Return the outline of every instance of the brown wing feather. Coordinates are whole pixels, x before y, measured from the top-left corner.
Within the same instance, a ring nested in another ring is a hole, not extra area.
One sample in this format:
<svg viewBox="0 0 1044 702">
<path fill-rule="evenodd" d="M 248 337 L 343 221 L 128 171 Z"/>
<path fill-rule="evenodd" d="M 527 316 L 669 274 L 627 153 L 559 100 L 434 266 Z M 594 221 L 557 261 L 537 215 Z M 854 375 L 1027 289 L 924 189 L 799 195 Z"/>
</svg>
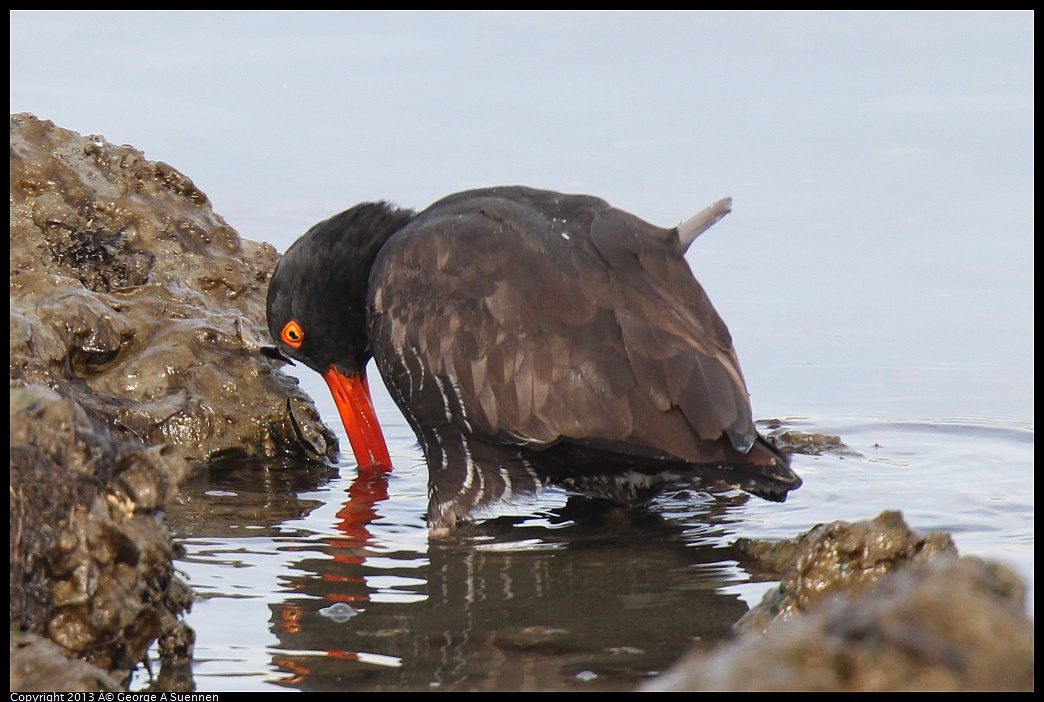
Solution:
<svg viewBox="0 0 1044 702">
<path fill-rule="evenodd" d="M 673 233 L 646 223 L 595 198 L 512 189 L 512 200 L 494 197 L 450 198 L 431 207 L 385 245 L 371 275 L 371 333 L 381 369 L 405 413 L 425 413 L 409 418 L 418 432 L 449 424 L 466 434 L 538 448 L 566 440 L 642 455 L 674 456 L 687 461 L 719 460 L 721 450 L 707 444 L 727 434 L 744 450 L 756 437 L 745 387 L 728 332 L 685 262 Z M 382 359 L 383 348 L 396 352 Z"/>
</svg>

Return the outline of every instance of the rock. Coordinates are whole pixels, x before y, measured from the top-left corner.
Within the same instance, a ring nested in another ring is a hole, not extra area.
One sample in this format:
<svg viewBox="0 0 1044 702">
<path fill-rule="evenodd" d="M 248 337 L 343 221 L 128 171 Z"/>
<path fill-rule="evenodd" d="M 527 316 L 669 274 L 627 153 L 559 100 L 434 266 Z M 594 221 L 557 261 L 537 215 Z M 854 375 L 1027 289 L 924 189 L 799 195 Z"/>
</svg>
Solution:
<svg viewBox="0 0 1044 702">
<path fill-rule="evenodd" d="M 167 164 L 149 161 L 131 146 L 115 146 L 96 136 L 84 137 L 27 114 L 11 115 L 11 380 L 19 384 L 43 384 L 80 403 L 92 417 L 151 446 L 173 444 L 190 460 L 201 461 L 230 456 L 273 456 L 289 450 L 314 458 L 334 457 L 338 443 L 323 425 L 309 398 L 260 351 L 269 343 L 264 321 L 267 283 L 278 257 L 273 247 L 244 240 L 212 210 L 206 196 L 186 177 Z"/>
<path fill-rule="evenodd" d="M 643 687 L 642 691 L 891 691 L 1032 691 L 1034 687 L 1034 626 L 1025 611 L 1025 588 L 1012 571 L 974 558 L 946 557 L 920 562 L 881 578 L 872 588 L 828 598 L 808 614 L 775 624 L 762 636 L 750 633 L 709 653 L 694 654 Z"/>
<path fill-rule="evenodd" d="M 936 532 L 921 534 L 911 530 L 899 512 L 887 511 L 872 520 L 851 523 L 838 521 L 818 526 L 794 539 L 774 543 L 741 539 L 735 544 L 747 568 L 764 578 L 779 577 L 781 582 L 734 626 L 739 638 L 713 651 L 694 653 L 643 688 L 650 691 L 709 690 L 797 690 L 848 691 L 914 690 L 1033 690 L 1033 625 L 1025 611 L 1026 588 L 1011 570 L 972 558 L 960 559 L 949 535 Z"/>
<path fill-rule="evenodd" d="M 213 211 L 206 196 L 187 178 L 169 165 L 150 161 L 130 146 L 115 146 L 96 136 L 83 137 L 27 114 L 10 116 L 10 320 L 11 446 L 10 452 L 11 628 L 50 640 L 12 639 L 12 690 L 109 689 L 113 680 L 123 685 L 157 639 L 163 667 L 152 689 L 191 690 L 189 665 L 195 635 L 179 618 L 191 605 L 192 591 L 174 574 L 174 550 L 162 516 L 193 467 L 247 457 L 259 462 L 290 454 L 320 462 L 336 456 L 337 442 L 296 382 L 279 371 L 280 362 L 266 355 L 265 294 L 277 257 L 273 247 L 244 240 Z"/>
<path fill-rule="evenodd" d="M 12 632 L 10 654 L 10 689 L 11 693 L 48 691 L 59 692 L 104 692 L 117 693 L 123 690 L 121 685 L 102 670 L 84 661 L 68 659 L 59 647 L 46 639 L 35 635 Z"/>
<path fill-rule="evenodd" d="M 60 648 L 64 656 L 80 658 L 120 680 L 125 680 L 157 638 L 178 632 L 178 617 L 191 606 L 191 590 L 175 576 L 172 560 L 174 549 L 159 514 L 161 507 L 176 496 L 178 485 L 190 471 L 187 461 L 169 447 L 145 447 L 136 441 L 119 439 L 73 401 L 39 385 L 11 388 L 10 593 L 11 628 L 44 635 Z"/>
<path fill-rule="evenodd" d="M 842 441 L 840 436 L 805 431 L 789 426 L 789 422 L 780 419 L 758 420 L 758 423 L 768 441 L 778 448 L 788 453 L 808 455 L 821 455 L 825 453 L 830 453 L 840 455 L 860 455 Z"/>
<path fill-rule="evenodd" d="M 840 591 L 853 591 L 873 585 L 886 574 L 915 562 L 927 561 L 943 555 L 957 555 L 957 550 L 948 534 L 937 532 L 920 534 L 911 530 L 899 512 L 886 511 L 874 519 L 852 523 L 840 521 L 820 525 L 792 540 L 769 542 L 739 539 L 734 546 L 752 562 L 750 569 L 769 577 L 781 577 L 780 585 L 766 594 L 761 603 L 745 615 L 736 625 L 737 630 L 764 631 L 775 622 L 790 619 L 813 608 L 818 602 Z"/>
</svg>

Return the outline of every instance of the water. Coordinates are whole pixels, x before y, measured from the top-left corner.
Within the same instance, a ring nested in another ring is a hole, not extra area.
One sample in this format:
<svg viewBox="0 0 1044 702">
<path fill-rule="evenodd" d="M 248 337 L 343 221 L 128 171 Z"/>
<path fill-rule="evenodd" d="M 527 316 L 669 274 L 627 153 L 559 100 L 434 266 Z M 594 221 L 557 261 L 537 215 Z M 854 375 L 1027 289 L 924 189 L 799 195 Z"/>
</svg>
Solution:
<svg viewBox="0 0 1044 702">
<path fill-rule="evenodd" d="M 643 509 L 622 509 L 549 490 L 537 499 L 506 506 L 451 539 L 429 541 L 424 524 L 426 469 L 403 421 L 389 423 L 389 443 L 396 467 L 369 523 L 351 519 L 355 472 L 350 464 L 332 473 L 269 469 L 260 479 L 255 466 L 201 476 L 182 494 L 192 511 L 176 509 L 171 517 L 189 553 L 180 566 L 201 597 L 188 620 L 199 636 L 195 676 L 199 689 L 506 690 L 516 689 L 623 690 L 667 667 L 692 646 L 713 644 L 773 583 L 752 581 L 729 546 L 738 537 L 787 538 L 826 520 L 869 518 L 886 509 L 900 509 L 915 528 L 951 532 L 960 552 L 1009 563 L 1033 583 L 1033 423 L 966 419 L 903 421 L 853 416 L 786 418 L 789 429 L 840 434 L 848 449 L 793 459 L 806 484 L 781 506 L 734 492 L 710 495 L 694 486 L 670 490 Z M 327 417 L 336 416 L 321 380 L 303 378 Z M 386 395 L 377 395 L 380 416 L 394 419 L 396 410 Z"/>
<path fill-rule="evenodd" d="M 913 528 L 951 531 L 961 552 L 1008 562 L 1032 585 L 1033 575 L 1033 15 L 1029 13 L 127 13 L 11 12 L 11 111 L 29 111 L 67 128 L 133 145 L 187 173 L 241 235 L 284 249 L 311 224 L 363 199 L 386 198 L 414 208 L 468 187 L 509 183 L 595 194 L 658 225 L 678 223 L 720 196 L 733 195 L 736 210 L 695 243 L 689 261 L 733 334 L 757 415 L 795 429 L 840 435 L 851 451 L 794 458 L 805 484 L 783 505 L 681 485 L 642 510 L 618 510 L 552 490 L 533 501 L 508 506 L 451 539 L 430 542 L 423 524 L 426 472 L 408 428 L 376 380 L 377 404 L 396 466 L 386 486 L 358 485 L 350 458 L 332 470 L 247 466 L 202 475 L 187 487 L 170 518 L 188 553 L 179 565 L 201 597 L 188 620 L 198 633 L 195 675 L 199 690 L 346 689 L 623 689 L 663 668 L 692 646 L 712 643 L 772 583 L 754 582 L 729 546 L 739 535 L 781 539 L 833 519 L 869 519 L 884 509 L 901 509 Z M 323 382 L 305 370 L 299 375 L 333 429 L 343 432 Z M 387 489 L 388 498 L 359 513 L 359 491 Z"/>
</svg>

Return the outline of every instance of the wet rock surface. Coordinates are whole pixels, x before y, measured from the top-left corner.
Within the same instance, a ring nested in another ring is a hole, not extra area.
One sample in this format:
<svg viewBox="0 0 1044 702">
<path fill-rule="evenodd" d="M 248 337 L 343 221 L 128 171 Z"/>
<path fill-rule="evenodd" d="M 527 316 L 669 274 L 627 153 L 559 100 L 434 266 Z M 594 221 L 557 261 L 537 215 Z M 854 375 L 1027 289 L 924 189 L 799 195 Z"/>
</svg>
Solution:
<svg viewBox="0 0 1044 702">
<path fill-rule="evenodd" d="M 119 682 L 102 670 L 82 660 L 68 659 L 62 649 L 43 637 L 12 631 L 10 649 L 11 692 L 51 691 L 56 692 L 118 692 L 123 689 Z"/>
<path fill-rule="evenodd" d="M 267 280 L 278 258 L 272 246 L 244 240 L 211 209 L 208 199 L 188 178 L 164 163 L 150 161 L 130 146 L 115 146 L 96 136 L 85 137 L 25 114 L 11 116 L 11 381 L 45 385 L 80 403 L 92 417 L 149 445 L 174 444 L 190 460 L 202 461 L 230 455 L 271 456 L 291 450 L 315 458 L 335 455 L 336 439 L 322 424 L 310 400 L 260 351 L 269 341 L 264 327 Z"/>
<path fill-rule="evenodd" d="M 825 453 L 848 454 L 858 454 L 844 443 L 839 436 L 799 430 L 778 419 L 758 421 L 767 439 L 778 448 L 788 453 L 807 455 L 821 455 Z"/>
<path fill-rule="evenodd" d="M 912 533 L 897 512 L 886 512 L 874 520 L 852 523 L 837 522 L 818 527 L 794 540 L 779 544 L 749 543 L 744 546 L 771 570 L 787 570 L 779 587 L 767 593 L 762 603 L 737 623 L 739 638 L 710 652 L 696 652 L 642 688 L 647 691 L 768 690 L 865 691 L 906 690 L 941 691 L 1008 690 L 1031 691 L 1034 686 L 1034 626 L 1026 612 L 1026 588 L 1015 573 L 1004 567 L 974 558 L 958 558 L 948 535 Z"/>
<path fill-rule="evenodd" d="M 768 592 L 761 603 L 745 615 L 736 625 L 737 629 L 762 632 L 776 622 L 791 619 L 801 613 L 809 611 L 819 602 L 841 591 L 856 591 L 869 587 L 894 570 L 919 562 L 928 561 L 944 555 L 957 556 L 957 550 L 948 534 L 937 532 L 922 534 L 911 530 L 899 512 L 888 511 L 871 520 L 852 522 L 839 521 L 818 526 L 792 540 L 774 542 L 738 539 L 734 546 L 744 557 L 746 567 L 764 579 L 780 580 L 779 586 Z"/>
<path fill-rule="evenodd" d="M 90 417 L 79 404 L 39 385 L 11 388 L 10 535 L 11 628 L 44 635 L 68 656 L 81 659 L 123 681 L 157 638 L 177 636 L 182 625 L 178 617 L 191 606 L 191 591 L 175 574 L 173 564 L 174 548 L 159 517 L 161 508 L 176 496 L 179 484 L 189 473 L 188 463 L 170 447 L 146 447 L 136 441 L 120 439 Z M 30 661 L 29 652 L 19 649 Z"/>
<path fill-rule="evenodd" d="M 161 518 L 194 468 L 237 459 L 276 460 L 287 454 L 310 459 L 333 458 L 337 439 L 322 424 L 310 399 L 263 352 L 265 291 L 278 254 L 270 246 L 243 240 L 211 208 L 208 199 L 188 178 L 166 164 L 148 161 L 139 151 L 55 127 L 52 123 L 23 113 L 10 118 L 10 340 L 11 446 L 10 453 L 11 613 L 12 643 L 12 689 L 105 689 L 114 680 L 123 685 L 157 639 L 163 666 L 154 689 L 192 689 L 191 678 L 178 674 L 191 657 L 194 636 L 179 617 L 191 604 L 191 590 L 173 573 L 174 548 Z"/>
</svg>

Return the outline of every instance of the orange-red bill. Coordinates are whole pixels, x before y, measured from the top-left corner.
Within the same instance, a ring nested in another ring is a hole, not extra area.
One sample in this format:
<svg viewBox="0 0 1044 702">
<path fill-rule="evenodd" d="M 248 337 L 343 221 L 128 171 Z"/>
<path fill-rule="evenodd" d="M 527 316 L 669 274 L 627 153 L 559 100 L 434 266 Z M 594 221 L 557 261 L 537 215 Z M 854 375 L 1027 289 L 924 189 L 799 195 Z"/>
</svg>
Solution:
<svg viewBox="0 0 1044 702">
<path fill-rule="evenodd" d="M 376 468 L 383 471 L 391 470 L 392 464 L 389 452 L 375 413 L 367 381 L 365 376 L 346 376 L 332 366 L 323 376 L 329 386 L 360 468 Z"/>
</svg>

